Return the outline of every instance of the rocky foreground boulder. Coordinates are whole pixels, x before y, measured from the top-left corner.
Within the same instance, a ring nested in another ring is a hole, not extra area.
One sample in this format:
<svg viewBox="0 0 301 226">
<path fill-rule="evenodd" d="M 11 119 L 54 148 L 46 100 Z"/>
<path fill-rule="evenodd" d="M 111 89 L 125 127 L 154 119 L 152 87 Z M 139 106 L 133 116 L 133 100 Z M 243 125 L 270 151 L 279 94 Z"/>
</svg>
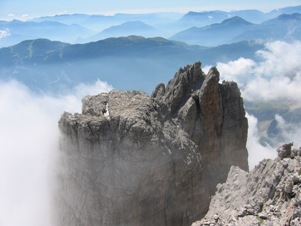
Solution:
<svg viewBox="0 0 301 226">
<path fill-rule="evenodd" d="M 60 144 L 61 156 L 58 176 L 59 184 L 56 196 L 56 225 L 83 226 L 100 225 L 104 226 L 133 225 L 144 225 L 186 226 L 203 216 L 207 212 L 210 200 L 210 196 L 214 194 L 217 184 L 225 181 L 232 164 L 248 171 L 246 143 L 248 125 L 239 89 L 235 82 L 219 82 L 219 73 L 216 68 L 211 68 L 207 75 L 201 70 L 201 62 L 180 69 L 167 85 L 159 84 L 151 96 L 141 91 L 113 91 L 83 98 L 82 114 L 64 113 L 59 122 L 59 127 L 62 133 Z"/>
<path fill-rule="evenodd" d="M 274 160 L 263 160 L 249 173 L 235 166 L 231 167 L 226 183 L 222 184 L 218 184 L 216 193 L 211 201 L 209 210 L 205 218 L 192 224 L 192 226 L 250 226 L 254 225 L 279 226 L 301 226 L 301 148 L 297 149 L 292 148 L 293 144 L 289 143 L 278 148 L 278 158 Z"/>
</svg>

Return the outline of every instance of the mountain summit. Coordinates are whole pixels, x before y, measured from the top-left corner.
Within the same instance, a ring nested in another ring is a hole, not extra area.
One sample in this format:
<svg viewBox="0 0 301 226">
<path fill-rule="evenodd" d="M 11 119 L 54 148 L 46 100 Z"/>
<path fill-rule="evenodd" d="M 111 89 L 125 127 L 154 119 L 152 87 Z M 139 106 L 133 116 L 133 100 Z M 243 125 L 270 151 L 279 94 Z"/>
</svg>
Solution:
<svg viewBox="0 0 301 226">
<path fill-rule="evenodd" d="M 240 25 L 244 25 L 246 26 L 251 25 L 253 24 L 249 22 L 238 16 L 236 16 L 231 18 L 230 18 L 223 21 L 221 24 L 222 25 L 235 26 Z"/>
<path fill-rule="evenodd" d="M 140 36 L 148 37 L 155 36 L 157 32 L 155 28 L 143 22 L 139 21 L 128 21 L 119 25 L 113 26 L 112 26 L 104 30 L 90 38 L 89 41 L 97 41 L 103 39 L 112 37 L 133 36 L 133 35 Z"/>
<path fill-rule="evenodd" d="M 207 212 L 210 199 L 217 184 L 226 180 L 227 174 L 232 164 L 248 170 L 246 143 L 248 124 L 239 90 L 236 83 L 232 82 L 219 83 L 219 72 L 213 67 L 206 76 L 201 69 L 201 62 L 180 69 L 167 85 L 159 84 L 150 97 L 142 91 L 113 91 L 83 98 L 82 114 L 64 113 L 58 123 L 62 133 L 60 145 L 62 152 L 59 177 L 60 186 L 57 201 L 57 225 L 83 226 L 98 225 L 108 226 L 125 225 L 188 225 Z"/>
</svg>

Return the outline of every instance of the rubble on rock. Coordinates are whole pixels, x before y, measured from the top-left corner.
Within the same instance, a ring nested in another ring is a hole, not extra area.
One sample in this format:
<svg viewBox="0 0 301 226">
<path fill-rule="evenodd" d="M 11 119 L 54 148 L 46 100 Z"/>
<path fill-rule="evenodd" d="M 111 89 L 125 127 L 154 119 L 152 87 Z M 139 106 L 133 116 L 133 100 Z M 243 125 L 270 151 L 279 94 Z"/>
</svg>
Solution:
<svg viewBox="0 0 301 226">
<path fill-rule="evenodd" d="M 278 154 L 278 158 L 274 160 L 263 160 L 252 171 L 248 173 L 236 167 L 232 167 L 229 173 L 226 183 L 217 185 L 217 190 L 211 201 L 208 213 L 203 219 L 192 224 L 194 226 L 228 225 L 234 226 L 269 225 L 273 226 L 280 225 L 294 226 L 301 225 L 301 148 L 297 149 L 292 149 L 293 143 L 285 144 L 277 149 Z"/>
</svg>

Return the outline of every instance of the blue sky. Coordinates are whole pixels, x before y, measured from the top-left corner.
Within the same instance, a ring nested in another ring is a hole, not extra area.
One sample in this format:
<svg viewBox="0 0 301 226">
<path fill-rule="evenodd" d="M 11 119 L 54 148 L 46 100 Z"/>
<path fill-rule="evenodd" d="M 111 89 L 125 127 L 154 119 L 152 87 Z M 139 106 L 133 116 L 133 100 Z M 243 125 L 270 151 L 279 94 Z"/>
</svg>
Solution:
<svg viewBox="0 0 301 226">
<path fill-rule="evenodd" d="M 0 0 L 0 19 L 23 19 L 47 15 L 52 15 L 66 13 L 71 13 L 112 14 L 119 12 L 130 13 L 140 13 L 164 11 L 165 12 L 169 11 L 176 12 L 199 11 L 218 9 L 225 10 L 250 9 L 257 9 L 267 11 L 272 9 L 286 6 L 301 5 L 301 0 L 248 0 L 250 1 L 242 0 L 149 0 L 151 1 L 142 0 L 63 0 L 48 1 L 36 0 Z"/>
</svg>

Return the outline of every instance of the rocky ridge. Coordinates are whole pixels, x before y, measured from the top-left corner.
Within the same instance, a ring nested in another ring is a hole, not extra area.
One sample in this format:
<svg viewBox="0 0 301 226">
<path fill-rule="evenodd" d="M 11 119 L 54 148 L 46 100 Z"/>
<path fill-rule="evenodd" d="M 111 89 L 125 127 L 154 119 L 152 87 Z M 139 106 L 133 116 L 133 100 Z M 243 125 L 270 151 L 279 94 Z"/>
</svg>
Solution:
<svg viewBox="0 0 301 226">
<path fill-rule="evenodd" d="M 209 211 L 203 219 L 192 224 L 192 226 L 213 226 L 217 225 L 222 226 L 240 226 L 245 225 L 249 226 L 256 225 L 282 226 L 289 225 L 294 226 L 301 225 L 301 148 L 297 149 L 292 148 L 292 143 L 281 146 L 277 149 L 279 157 L 274 160 L 263 160 L 249 173 L 235 166 L 231 167 L 226 183 L 217 185 L 217 189 L 216 193 L 212 199 L 210 204 Z"/>
<path fill-rule="evenodd" d="M 240 92 L 235 82 L 227 82 L 219 83 L 219 73 L 216 68 L 211 68 L 207 75 L 201 70 L 201 62 L 180 69 L 167 85 L 159 84 L 151 96 L 141 91 L 113 91 L 83 98 L 82 114 L 64 113 L 58 123 L 62 133 L 60 144 L 61 153 L 59 174 L 59 186 L 57 192 L 56 225 L 84 226 L 97 225 L 109 226 L 114 225 L 189 225 L 207 212 L 211 195 L 213 195 L 217 184 L 225 181 L 229 170 L 232 164 L 248 171 L 246 143 L 248 126 Z"/>
</svg>

